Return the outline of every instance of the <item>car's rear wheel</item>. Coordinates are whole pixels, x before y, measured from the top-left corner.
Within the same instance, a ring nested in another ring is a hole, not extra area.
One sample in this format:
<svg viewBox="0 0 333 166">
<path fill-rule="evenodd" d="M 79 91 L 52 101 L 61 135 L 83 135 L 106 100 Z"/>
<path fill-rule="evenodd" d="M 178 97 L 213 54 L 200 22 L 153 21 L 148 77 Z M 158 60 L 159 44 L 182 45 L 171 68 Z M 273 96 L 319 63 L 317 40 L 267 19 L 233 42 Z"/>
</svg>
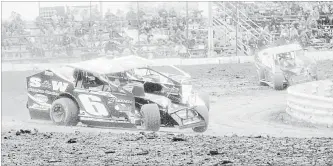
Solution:
<svg viewBox="0 0 333 166">
<path fill-rule="evenodd" d="M 79 109 L 77 105 L 72 99 L 66 98 L 60 98 L 56 100 L 55 100 L 52 105 L 50 111 L 50 117 L 54 124 L 55 123 L 56 125 L 73 126 L 74 126 L 78 124 L 79 120 L 78 113 L 79 115 Z"/>
<path fill-rule="evenodd" d="M 275 90 L 283 90 L 284 88 L 284 81 L 285 79 L 282 73 L 275 73 L 273 76 L 273 85 Z"/>
<path fill-rule="evenodd" d="M 203 119 L 204 120 L 206 124 L 203 126 L 196 127 L 192 128 L 193 131 L 198 133 L 202 133 L 206 131 L 208 127 L 209 121 L 209 112 L 207 108 L 202 106 L 198 106 L 197 108 L 196 106 L 196 110 Z"/>
<path fill-rule="evenodd" d="M 155 104 L 146 104 L 141 107 L 141 113 L 143 118 L 142 121 L 142 126 L 145 130 L 152 131 L 158 131 L 160 128 L 161 122 L 161 118 L 159 109 L 157 105 Z"/>
</svg>

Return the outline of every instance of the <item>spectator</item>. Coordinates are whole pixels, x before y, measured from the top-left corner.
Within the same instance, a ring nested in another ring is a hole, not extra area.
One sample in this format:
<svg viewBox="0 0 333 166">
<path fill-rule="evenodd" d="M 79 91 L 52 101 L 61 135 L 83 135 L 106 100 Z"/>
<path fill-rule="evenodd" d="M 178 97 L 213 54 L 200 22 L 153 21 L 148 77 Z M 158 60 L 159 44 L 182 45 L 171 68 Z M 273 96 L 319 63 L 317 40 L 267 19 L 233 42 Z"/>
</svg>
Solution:
<svg viewBox="0 0 333 166">
<path fill-rule="evenodd" d="M 318 21 L 320 17 L 319 10 L 318 6 L 317 8 L 316 6 L 312 11 L 310 15 L 311 22 L 313 20 L 314 20 Z"/>
<path fill-rule="evenodd" d="M 112 14 L 110 9 L 108 9 L 105 15 L 105 19 L 108 20 L 110 20 L 112 18 Z"/>
<path fill-rule="evenodd" d="M 331 11 L 332 9 L 332 14 L 331 12 L 328 16 L 328 22 L 329 20 L 328 25 L 331 25 L 330 28 L 333 29 L 333 9 L 332 7 Z"/>
<path fill-rule="evenodd" d="M 326 4 L 324 4 L 322 11 L 325 15 L 326 14 L 330 13 L 329 8 L 330 7 Z"/>
<path fill-rule="evenodd" d="M 294 24 L 292 27 L 291 25 L 290 32 L 290 39 L 293 40 L 297 40 L 299 36 L 298 32 Z"/>
<path fill-rule="evenodd" d="M 303 47 L 307 47 L 309 42 L 309 31 L 310 30 L 306 29 L 305 30 L 301 32 L 299 39 L 299 44 L 300 42 Z"/>
<path fill-rule="evenodd" d="M 283 38 L 288 39 L 289 37 L 289 32 L 288 28 L 282 25 L 281 26 L 281 32 L 280 37 Z"/>
</svg>

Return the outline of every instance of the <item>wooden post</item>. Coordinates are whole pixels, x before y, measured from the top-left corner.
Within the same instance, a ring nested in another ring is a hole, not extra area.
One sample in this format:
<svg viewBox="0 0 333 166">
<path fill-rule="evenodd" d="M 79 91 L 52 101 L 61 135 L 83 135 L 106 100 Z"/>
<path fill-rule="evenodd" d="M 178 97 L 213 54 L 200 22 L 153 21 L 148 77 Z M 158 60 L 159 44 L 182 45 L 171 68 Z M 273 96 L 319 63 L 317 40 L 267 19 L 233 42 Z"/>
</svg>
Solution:
<svg viewBox="0 0 333 166">
<path fill-rule="evenodd" d="M 239 18 L 238 3 L 237 1 L 236 10 L 237 19 L 236 26 L 236 56 L 238 56 L 238 30 Z"/>
<path fill-rule="evenodd" d="M 228 41 L 227 36 L 227 29 L 225 26 L 224 31 L 224 44 L 225 46 Z M 223 4 L 224 17 L 224 21 L 228 20 L 227 19 L 226 11 L 226 7 L 225 2 L 222 2 Z"/>
<path fill-rule="evenodd" d="M 212 48 L 214 47 L 213 36 L 212 21 L 212 2 L 208 2 L 208 13 L 209 11 L 208 16 L 209 25 L 208 30 L 208 53 L 209 57 L 211 57 L 211 53 L 214 49 Z"/>
<path fill-rule="evenodd" d="M 104 2 L 100 1 L 100 12 L 103 19 L 103 4 L 102 3 Z"/>
<path fill-rule="evenodd" d="M 137 21 L 138 35 L 138 47 L 140 47 L 140 25 L 139 12 L 140 12 L 139 7 L 139 1 L 137 1 Z"/>
<path fill-rule="evenodd" d="M 187 50 L 186 48 L 187 54 L 188 56 L 189 54 L 189 50 L 188 52 L 189 47 L 188 32 L 189 26 L 188 22 L 189 22 L 188 18 L 189 20 L 188 15 L 188 1 L 186 1 L 186 41 L 187 39 L 186 44 L 186 46 Z"/>
<path fill-rule="evenodd" d="M 91 25 L 91 2 L 90 0 L 89 11 L 90 9 L 89 16 L 89 24 L 87 25 L 90 25 L 90 30 L 91 30 L 93 25 Z M 90 49 L 94 48 L 93 47 L 94 42 L 93 38 L 93 34 L 92 33 L 94 32 L 90 31 L 91 40 L 90 45 Z"/>
<path fill-rule="evenodd" d="M 40 2 L 38 2 L 38 7 L 39 15 L 40 17 Z"/>
</svg>

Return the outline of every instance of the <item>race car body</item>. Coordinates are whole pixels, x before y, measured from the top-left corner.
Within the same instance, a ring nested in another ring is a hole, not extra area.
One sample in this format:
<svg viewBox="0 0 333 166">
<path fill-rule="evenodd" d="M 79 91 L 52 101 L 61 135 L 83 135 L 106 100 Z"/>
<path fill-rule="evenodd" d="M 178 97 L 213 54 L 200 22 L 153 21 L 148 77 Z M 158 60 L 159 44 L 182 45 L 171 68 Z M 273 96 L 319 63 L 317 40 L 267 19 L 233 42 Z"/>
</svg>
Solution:
<svg viewBox="0 0 333 166">
<path fill-rule="evenodd" d="M 312 59 L 304 55 L 304 51 L 300 45 L 296 44 L 288 44 L 290 45 L 285 45 L 264 49 L 260 51 L 254 56 L 260 85 L 268 85 L 272 87 L 277 90 L 282 90 L 286 87 L 290 85 L 316 80 L 317 80 L 317 69 L 316 62 Z"/>
<path fill-rule="evenodd" d="M 191 128 L 196 132 L 203 132 L 207 129 L 208 121 L 208 109 L 205 103 L 196 95 L 189 97 L 187 104 L 177 104 L 172 102 L 168 97 L 155 93 L 149 93 L 147 88 L 158 87 L 160 84 L 149 82 L 145 84 L 139 81 L 133 80 L 124 80 L 114 79 L 110 76 L 146 66 L 149 62 L 134 56 L 130 56 L 120 58 L 110 59 L 105 57 L 73 64 L 70 64 L 59 69 L 52 69 L 41 72 L 31 76 L 27 77 L 28 99 L 27 106 L 32 118 L 40 118 L 45 117 L 52 120 L 55 124 L 62 125 L 75 125 L 79 122 L 91 125 L 116 126 L 128 126 L 142 128 L 146 130 L 158 131 L 161 126 L 177 126 L 181 129 L 187 128 Z M 134 62 L 128 59 L 136 59 Z"/>
</svg>

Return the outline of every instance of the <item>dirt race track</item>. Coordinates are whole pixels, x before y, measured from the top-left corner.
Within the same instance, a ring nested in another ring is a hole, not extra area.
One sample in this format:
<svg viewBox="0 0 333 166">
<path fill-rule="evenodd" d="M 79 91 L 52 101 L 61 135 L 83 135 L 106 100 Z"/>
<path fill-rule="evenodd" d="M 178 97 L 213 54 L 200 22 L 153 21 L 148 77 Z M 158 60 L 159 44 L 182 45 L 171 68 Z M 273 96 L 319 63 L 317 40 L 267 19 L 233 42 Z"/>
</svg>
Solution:
<svg viewBox="0 0 333 166">
<path fill-rule="evenodd" d="M 28 110 L 24 107 L 27 99 L 26 92 L 25 77 L 34 72 L 2 72 L 2 160 L 4 165 L 12 165 L 11 162 L 15 162 L 21 165 L 71 165 L 75 163 L 79 165 L 119 165 L 124 164 L 147 165 L 198 165 L 202 164 L 217 165 L 229 164 L 236 165 L 314 165 L 333 164 L 332 138 L 333 134 L 333 129 L 322 126 L 316 126 L 300 122 L 291 118 L 285 113 L 287 91 L 275 91 L 268 87 L 262 87 L 258 85 L 258 79 L 253 63 L 246 64 L 232 64 L 214 65 L 184 66 L 180 67 L 192 75 L 195 88 L 203 92 L 209 92 L 211 99 L 211 105 L 209 129 L 201 136 L 197 135 L 190 130 L 183 130 L 164 128 L 156 135 L 150 136 L 139 134 L 139 131 L 128 129 L 115 129 L 91 128 L 82 126 L 72 127 L 54 126 L 51 122 L 43 121 L 33 121 L 29 120 Z M 319 62 L 319 79 L 333 79 L 333 61 Z M 71 138 L 78 138 L 77 142 L 71 145 L 65 142 Z M 21 129 L 30 129 L 33 133 L 25 134 L 21 132 L 15 133 Z M 174 142 L 174 138 L 186 138 L 179 142 Z M 309 137 L 326 137 L 319 139 L 313 139 Z M 125 137 L 132 140 L 122 141 Z M 217 136 L 231 136 L 229 137 L 215 137 Z M 296 138 L 282 138 L 284 137 L 298 137 Z M 26 150 L 32 153 L 27 155 Z M 172 154 L 176 160 L 171 159 Z M 38 132 L 34 133 L 34 127 Z M 177 135 L 167 134 L 171 132 Z M 243 157 L 242 153 L 248 154 Z"/>
</svg>

